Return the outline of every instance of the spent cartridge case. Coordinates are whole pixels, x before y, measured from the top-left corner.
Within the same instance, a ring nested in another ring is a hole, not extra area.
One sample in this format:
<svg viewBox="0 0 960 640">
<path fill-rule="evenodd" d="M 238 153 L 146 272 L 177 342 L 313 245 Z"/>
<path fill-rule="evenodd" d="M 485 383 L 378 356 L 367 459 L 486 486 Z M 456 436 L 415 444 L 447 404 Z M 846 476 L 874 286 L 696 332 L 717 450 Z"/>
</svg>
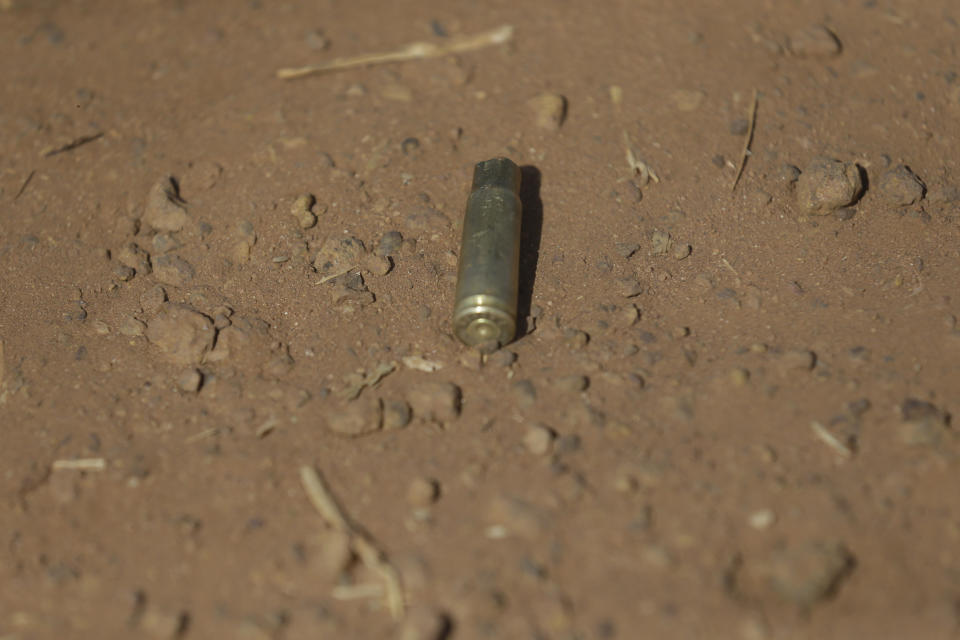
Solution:
<svg viewBox="0 0 960 640">
<path fill-rule="evenodd" d="M 475 165 L 472 188 L 465 211 L 453 319 L 454 334 L 466 345 L 473 346 L 494 342 L 505 345 L 515 337 L 516 325 L 522 208 L 519 196 L 521 172 L 518 166 L 508 158 L 494 158 Z"/>
</svg>

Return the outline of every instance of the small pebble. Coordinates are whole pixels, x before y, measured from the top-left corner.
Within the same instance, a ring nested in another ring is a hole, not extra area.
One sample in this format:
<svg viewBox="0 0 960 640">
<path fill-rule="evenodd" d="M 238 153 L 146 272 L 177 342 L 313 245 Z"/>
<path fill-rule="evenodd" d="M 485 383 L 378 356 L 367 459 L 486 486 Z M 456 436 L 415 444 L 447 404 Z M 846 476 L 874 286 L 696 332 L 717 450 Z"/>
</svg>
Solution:
<svg viewBox="0 0 960 640">
<path fill-rule="evenodd" d="M 123 335 L 130 337 L 135 337 L 142 336 L 146 328 L 146 324 L 138 319 L 131 317 L 126 317 L 121 322 L 118 331 Z"/>
<path fill-rule="evenodd" d="M 842 47 L 841 42 L 833 32 L 823 25 L 814 25 L 795 31 L 789 35 L 789 49 L 794 55 L 805 57 L 835 56 L 840 54 Z"/>
<path fill-rule="evenodd" d="M 304 194 L 297 197 L 291 205 L 290 212 L 296 219 L 299 226 L 303 229 L 309 229 L 316 225 L 317 221 L 317 217 L 312 210 L 316 202 L 315 197 L 311 194 Z"/>
<path fill-rule="evenodd" d="M 693 250 L 692 246 L 687 244 L 678 245 L 674 248 L 673 253 L 673 258 L 679 261 L 685 259 L 691 255 Z"/>
<path fill-rule="evenodd" d="M 542 93 L 529 100 L 526 104 L 533 114 L 535 124 L 538 128 L 554 132 L 559 130 L 565 121 L 567 112 L 567 101 L 564 96 L 553 93 Z"/>
<path fill-rule="evenodd" d="M 899 165 L 882 175 L 879 181 L 879 192 L 889 204 L 896 206 L 908 206 L 914 204 L 922 199 L 925 193 L 925 187 L 922 181 L 907 167 L 903 165 Z"/>
<path fill-rule="evenodd" d="M 176 255 L 163 255 L 154 260 L 154 275 L 161 283 L 177 286 L 183 286 L 192 280 L 195 275 L 195 271 L 190 263 Z"/>
<path fill-rule="evenodd" d="M 142 220 L 146 224 L 158 231 L 178 232 L 186 225 L 188 218 L 184 203 L 180 197 L 177 184 L 171 177 L 165 177 L 155 184 L 149 191 Z"/>
<path fill-rule="evenodd" d="M 670 95 L 676 109 L 681 112 L 688 113 L 695 111 L 700 108 L 706 98 L 706 94 L 703 90 L 679 90 L 675 91 Z"/>
<path fill-rule="evenodd" d="M 949 414 L 931 403 L 913 398 L 907 398 L 900 405 L 902 424 L 899 431 L 901 439 L 905 444 L 913 446 L 920 445 L 936 445 L 949 433 L 950 419 Z"/>
<path fill-rule="evenodd" d="M 551 383 L 554 389 L 563 393 L 577 393 L 586 390 L 589 385 L 589 380 L 587 376 L 581 375 L 567 375 L 554 378 Z"/>
<path fill-rule="evenodd" d="M 152 238 L 151 243 L 154 253 L 161 254 L 175 250 L 183 246 L 175 237 L 168 233 L 158 233 Z"/>
<path fill-rule="evenodd" d="M 115 253 L 116 260 L 122 265 L 130 268 L 142 275 L 149 275 L 152 270 L 149 253 L 134 243 L 127 243 Z"/>
<path fill-rule="evenodd" d="M 135 269 L 122 264 L 118 264 L 113 268 L 113 273 L 116 278 L 122 282 L 127 282 L 134 278 L 136 273 Z"/>
<path fill-rule="evenodd" d="M 641 312 L 635 305 L 631 304 L 619 310 L 618 315 L 619 325 L 626 328 L 632 327 L 641 319 Z M 625 355 L 633 355 L 630 353 L 625 353 Z"/>
<path fill-rule="evenodd" d="M 417 138 L 413 137 L 408 137 L 401 141 L 401 150 L 404 155 L 412 155 L 420 149 L 420 142 Z"/>
<path fill-rule="evenodd" d="M 621 243 L 617 243 L 616 248 L 618 254 L 623 258 L 628 259 L 634 255 L 640 248 L 640 244 L 634 243 L 623 242 Z"/>
<path fill-rule="evenodd" d="M 391 82 L 380 88 L 380 95 L 385 99 L 397 102 L 408 103 L 413 101 L 413 91 L 406 85 L 396 82 Z"/>
<path fill-rule="evenodd" d="M 199 363 L 213 345 L 215 333 L 211 320 L 202 314 L 180 305 L 168 305 L 148 322 L 146 333 L 148 340 L 159 348 L 173 362 L 186 365 Z"/>
<path fill-rule="evenodd" d="M 174 612 L 161 610 L 151 607 L 144 612 L 139 621 L 139 631 L 147 637 L 159 640 L 173 640 L 182 636 L 182 632 L 187 628 L 189 618 L 187 612 Z"/>
<path fill-rule="evenodd" d="M 410 391 L 407 399 L 414 415 L 421 419 L 442 424 L 455 419 L 459 416 L 461 405 L 461 389 L 456 385 L 449 382 L 424 382 Z"/>
<path fill-rule="evenodd" d="M 486 516 L 488 524 L 488 538 L 493 527 L 498 527 L 496 537 L 517 536 L 529 540 L 535 540 L 541 537 L 547 524 L 545 515 L 538 508 L 526 501 L 508 496 L 502 495 L 493 499 L 488 506 Z"/>
<path fill-rule="evenodd" d="M 374 253 L 369 253 L 362 257 L 362 265 L 363 269 L 372 274 L 378 276 L 382 276 L 386 275 L 392 270 L 393 264 L 390 258 L 377 255 Z"/>
<path fill-rule="evenodd" d="M 489 355 L 486 360 L 488 365 L 505 368 L 509 367 L 515 363 L 517 359 L 517 354 L 508 350 L 501 349 Z"/>
<path fill-rule="evenodd" d="M 398 231 L 387 231 L 380 239 L 374 252 L 376 256 L 388 257 L 396 254 L 399 250 L 403 242 L 403 235 Z"/>
<path fill-rule="evenodd" d="M 338 408 L 331 408 L 325 414 L 326 422 L 329 429 L 335 433 L 349 437 L 357 437 L 371 434 L 381 429 L 382 423 L 382 402 L 377 398 L 372 398 L 362 394 L 358 399 Z"/>
<path fill-rule="evenodd" d="M 672 242 L 670 234 L 666 231 L 656 230 L 651 234 L 651 255 L 666 255 L 670 249 Z"/>
<path fill-rule="evenodd" d="M 177 381 L 178 387 L 183 391 L 189 393 L 195 393 L 200 389 L 203 379 L 202 374 L 196 369 L 189 369 L 180 375 Z"/>
<path fill-rule="evenodd" d="M 786 600 L 801 607 L 809 607 L 834 595 L 842 582 L 854 569 L 854 557 L 842 543 L 835 541 L 813 541 L 805 543 L 796 544 L 774 552 L 770 558 L 769 573 L 771 585 L 778 594 Z"/>
<path fill-rule="evenodd" d="M 333 237 L 326 240 L 321 246 L 314 260 L 314 265 L 321 276 L 333 276 L 341 274 L 353 268 L 359 267 L 366 252 L 363 242 L 357 238 L 352 237 Z"/>
<path fill-rule="evenodd" d="M 167 298 L 166 292 L 161 285 L 156 285 L 143 292 L 140 296 L 139 300 L 142 310 L 149 315 L 155 315 L 162 307 Z"/>
<path fill-rule="evenodd" d="M 426 507 L 434 503 L 439 498 L 440 492 L 440 486 L 438 482 L 431 478 L 420 477 L 422 478 L 415 478 L 408 486 L 406 494 L 407 502 L 414 507 Z"/>
<path fill-rule="evenodd" d="M 742 387 L 749 383 L 750 377 L 750 371 L 744 368 L 737 367 L 731 370 L 729 374 L 730 383 L 737 387 Z"/>
<path fill-rule="evenodd" d="M 635 278 L 626 277 L 617 279 L 617 290 L 620 295 L 626 298 L 630 298 L 635 297 L 643 293 L 644 289 L 643 285 Z"/>
<path fill-rule="evenodd" d="M 761 509 L 750 514 L 748 518 L 748 522 L 751 528 L 758 530 L 764 530 L 773 525 L 776 520 L 776 516 L 775 512 L 769 509 Z"/>
<path fill-rule="evenodd" d="M 304 38 L 304 41 L 307 47 L 314 51 L 322 51 L 328 49 L 330 46 L 330 39 L 320 30 L 310 30 Z"/>
<path fill-rule="evenodd" d="M 590 337 L 586 332 L 578 329 L 569 328 L 563 331 L 564 343 L 568 349 L 575 350 L 583 349 L 588 344 Z"/>
<path fill-rule="evenodd" d="M 412 414 L 411 407 L 404 401 L 400 400 L 384 401 L 383 410 L 383 429 L 388 430 L 401 429 L 407 426 L 411 420 Z"/>
<path fill-rule="evenodd" d="M 781 372 L 788 373 L 797 371 L 801 372 L 806 371 L 810 371 L 814 366 L 816 362 L 816 356 L 812 351 L 806 350 L 792 350 L 784 353 L 779 357 L 778 364 Z"/>
<path fill-rule="evenodd" d="M 823 157 L 818 157 L 811 161 L 798 178 L 796 188 L 796 196 L 799 206 L 808 213 L 818 215 L 825 215 L 854 203 L 862 193 L 864 187 L 860 169 L 856 164 Z"/>
<path fill-rule="evenodd" d="M 541 456 L 548 455 L 551 451 L 553 446 L 553 442 L 556 437 L 555 432 L 548 427 L 538 424 L 528 428 L 523 438 L 523 443 L 527 450 L 534 455 Z"/>
</svg>

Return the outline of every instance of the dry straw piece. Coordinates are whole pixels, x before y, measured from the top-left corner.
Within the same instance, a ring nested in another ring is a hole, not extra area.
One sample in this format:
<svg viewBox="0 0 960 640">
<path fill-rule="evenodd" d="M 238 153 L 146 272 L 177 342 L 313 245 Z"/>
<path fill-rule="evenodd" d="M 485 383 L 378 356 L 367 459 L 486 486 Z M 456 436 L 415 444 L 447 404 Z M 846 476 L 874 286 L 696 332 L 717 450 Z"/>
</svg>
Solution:
<svg viewBox="0 0 960 640">
<path fill-rule="evenodd" d="M 392 52 L 375 53 L 335 59 L 326 63 L 294 68 L 285 68 L 277 71 L 277 77 L 286 80 L 299 78 L 310 75 L 332 72 L 350 68 L 430 58 L 471 51 L 507 42 L 512 38 L 514 30 L 513 25 L 504 25 L 495 29 L 470 36 L 464 36 L 453 38 L 442 44 L 427 42 L 414 42 Z"/>
<path fill-rule="evenodd" d="M 399 573 L 395 567 L 386 559 L 386 555 L 365 532 L 351 522 L 339 505 L 320 474 L 311 466 L 304 465 L 300 469 L 301 482 L 308 497 L 315 508 L 330 527 L 349 536 L 351 548 L 367 568 L 380 577 L 383 583 L 382 592 L 362 586 L 359 591 L 369 597 L 378 597 L 383 596 L 388 609 L 395 620 L 403 618 L 405 607 L 405 598 Z M 348 594 L 340 593 L 334 595 L 340 599 L 349 599 L 361 596 L 355 591 Z"/>
</svg>

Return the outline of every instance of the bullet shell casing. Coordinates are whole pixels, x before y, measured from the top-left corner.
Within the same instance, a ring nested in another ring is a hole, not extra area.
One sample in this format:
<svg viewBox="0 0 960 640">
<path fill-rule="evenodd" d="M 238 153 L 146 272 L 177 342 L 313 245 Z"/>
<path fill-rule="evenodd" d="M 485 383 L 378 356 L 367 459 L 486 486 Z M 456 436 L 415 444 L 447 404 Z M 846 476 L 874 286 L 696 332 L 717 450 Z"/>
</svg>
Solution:
<svg viewBox="0 0 960 640">
<path fill-rule="evenodd" d="M 518 166 L 507 158 L 497 158 L 476 164 L 472 190 L 468 199 L 464 220 L 453 321 L 454 333 L 463 343 L 472 346 L 495 341 L 502 345 L 512 341 L 516 331 L 518 279 L 522 209 L 519 194 L 521 173 Z"/>
</svg>

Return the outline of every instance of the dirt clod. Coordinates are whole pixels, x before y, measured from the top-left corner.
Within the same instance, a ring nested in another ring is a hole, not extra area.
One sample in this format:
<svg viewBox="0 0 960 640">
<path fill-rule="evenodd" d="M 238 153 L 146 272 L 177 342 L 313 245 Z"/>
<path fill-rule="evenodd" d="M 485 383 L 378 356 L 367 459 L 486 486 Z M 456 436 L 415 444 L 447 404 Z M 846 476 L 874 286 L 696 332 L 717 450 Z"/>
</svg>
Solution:
<svg viewBox="0 0 960 640">
<path fill-rule="evenodd" d="M 167 295 L 165 289 L 160 285 L 155 285 L 147 289 L 141 294 L 139 300 L 141 308 L 147 315 L 154 315 L 159 311 L 167 300 Z"/>
<path fill-rule="evenodd" d="M 192 265 L 182 258 L 176 255 L 162 255 L 154 260 L 154 276 L 162 283 L 174 286 L 181 287 L 189 283 L 195 277 L 195 271 Z"/>
<path fill-rule="evenodd" d="M 362 395 L 356 400 L 346 403 L 341 403 L 331 407 L 325 412 L 326 423 L 330 430 L 339 435 L 351 437 L 357 437 L 367 435 L 380 430 L 383 423 L 383 404 L 379 398 L 368 395 Z"/>
<path fill-rule="evenodd" d="M 795 372 L 806 372 L 811 370 L 814 366 L 816 362 L 816 356 L 812 351 L 800 349 L 786 351 L 778 357 L 778 364 L 780 371 L 787 374 Z"/>
<path fill-rule="evenodd" d="M 407 501 L 412 507 L 426 507 L 434 503 L 440 497 L 440 485 L 435 479 L 422 477 L 413 479 L 408 486 L 406 495 Z"/>
<path fill-rule="evenodd" d="M 853 204 L 859 197 L 864 189 L 859 167 L 855 164 L 823 157 L 818 157 L 811 161 L 803 171 L 797 181 L 796 196 L 799 206 L 808 213 L 819 215 L 825 215 L 843 207 Z"/>
<path fill-rule="evenodd" d="M 183 391 L 189 393 L 196 393 L 200 388 L 203 378 L 202 374 L 196 369 L 191 368 L 181 374 L 177 380 L 177 386 Z"/>
<path fill-rule="evenodd" d="M 907 167 L 903 165 L 897 165 L 896 167 L 884 173 L 879 180 L 879 192 L 890 205 L 897 206 L 908 206 L 914 204 L 922 199 L 925 193 L 925 187 L 922 181 Z"/>
<path fill-rule="evenodd" d="M 841 542 L 833 541 L 822 541 L 818 540 L 793 545 L 772 554 L 769 563 L 769 573 L 771 586 L 782 597 L 792 603 L 802 607 L 808 607 L 834 596 L 841 584 L 854 568 L 854 557 Z"/>
<path fill-rule="evenodd" d="M 346 272 L 351 269 L 359 267 L 365 254 L 364 242 L 353 236 L 340 238 L 330 238 L 322 244 L 314 260 L 314 265 L 318 273 L 323 277 L 337 276 Z"/>
<path fill-rule="evenodd" d="M 789 49 L 795 55 L 803 57 L 826 57 L 840 55 L 842 48 L 840 40 L 830 29 L 822 25 L 814 25 L 809 27 L 796 30 L 789 35 Z"/>
<path fill-rule="evenodd" d="M 913 398 L 907 398 L 900 404 L 900 413 L 902 421 L 900 428 L 900 438 L 906 445 L 936 445 L 949 434 L 950 415 L 932 403 Z"/>
<path fill-rule="evenodd" d="M 309 229 L 316 225 L 317 221 L 317 217 L 312 210 L 316 202 L 315 197 L 311 194 L 304 194 L 296 197 L 290 208 L 290 213 L 296 220 L 299 227 L 303 229 Z"/>
<path fill-rule="evenodd" d="M 523 443 L 527 450 L 534 455 L 541 456 L 549 454 L 552 449 L 554 440 L 556 436 L 555 432 L 548 427 L 537 424 L 529 427 L 523 437 Z"/>
<path fill-rule="evenodd" d="M 534 124 L 539 128 L 548 131 L 554 132 L 559 130 L 565 121 L 567 113 L 567 101 L 564 96 L 554 93 L 542 93 L 528 100 L 527 105 L 532 113 Z"/>
<path fill-rule="evenodd" d="M 116 260 L 122 265 L 129 268 L 142 275 L 149 275 L 152 270 L 149 253 L 136 244 L 131 242 L 124 245 L 115 253 Z"/>
<path fill-rule="evenodd" d="M 409 392 L 407 399 L 415 417 L 443 425 L 454 420 L 459 416 L 461 407 L 461 389 L 456 385 L 449 382 L 423 382 Z"/>
<path fill-rule="evenodd" d="M 155 183 L 148 193 L 142 222 L 158 231 L 176 232 L 182 230 L 189 220 L 184 201 L 180 198 L 178 187 L 175 181 L 168 176 Z"/>
<path fill-rule="evenodd" d="M 403 242 L 403 235 L 398 231 L 388 231 L 382 235 L 374 251 L 375 255 L 384 257 L 388 257 L 397 253 L 400 249 Z"/>
<path fill-rule="evenodd" d="M 384 401 L 383 414 L 383 426 L 384 430 L 402 429 L 408 425 L 412 416 L 412 412 L 410 407 L 405 401 L 399 400 Z"/>
<path fill-rule="evenodd" d="M 187 365 L 200 363 L 213 346 L 215 333 L 212 321 L 207 317 L 186 306 L 167 304 L 147 324 L 146 337 L 171 361 L 177 364 Z"/>
</svg>

